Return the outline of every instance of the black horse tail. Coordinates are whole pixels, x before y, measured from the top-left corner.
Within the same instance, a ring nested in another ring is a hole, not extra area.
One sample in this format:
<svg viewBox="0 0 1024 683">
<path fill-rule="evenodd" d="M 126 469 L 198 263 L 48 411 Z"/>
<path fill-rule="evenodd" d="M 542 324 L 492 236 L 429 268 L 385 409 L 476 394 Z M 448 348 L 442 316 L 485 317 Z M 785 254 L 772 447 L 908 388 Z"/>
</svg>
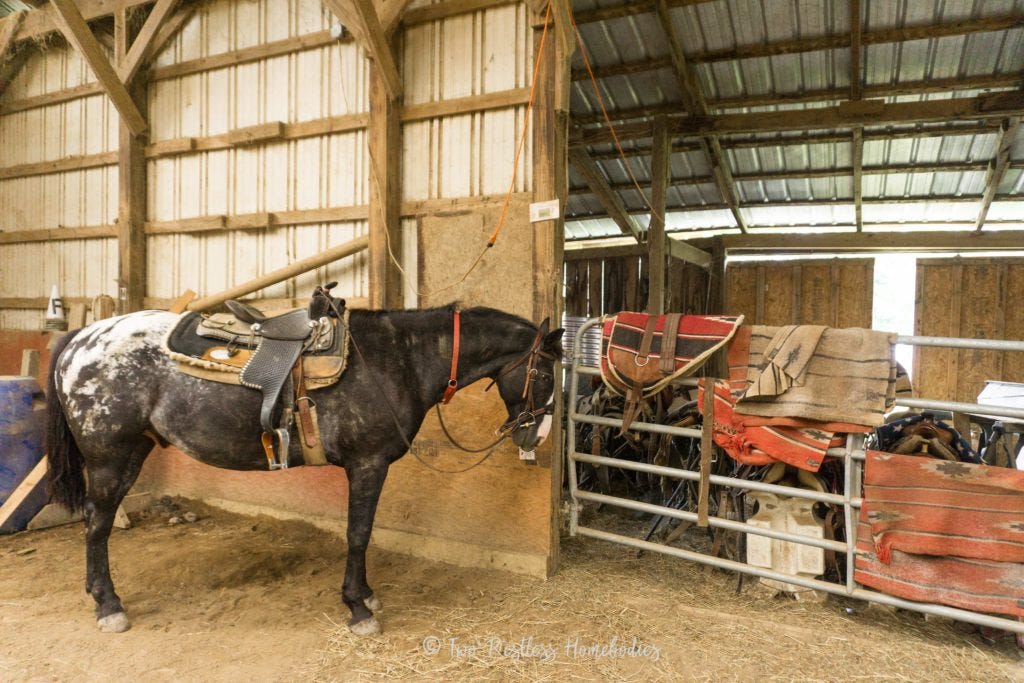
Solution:
<svg viewBox="0 0 1024 683">
<path fill-rule="evenodd" d="M 51 500 L 73 512 L 82 509 L 85 501 L 86 489 L 84 473 L 84 459 L 71 431 L 58 395 L 56 369 L 59 357 L 78 331 L 72 331 L 61 338 L 52 350 L 50 365 L 48 371 L 47 410 L 47 424 L 45 438 L 45 446 L 49 462 L 49 488 Z"/>
</svg>

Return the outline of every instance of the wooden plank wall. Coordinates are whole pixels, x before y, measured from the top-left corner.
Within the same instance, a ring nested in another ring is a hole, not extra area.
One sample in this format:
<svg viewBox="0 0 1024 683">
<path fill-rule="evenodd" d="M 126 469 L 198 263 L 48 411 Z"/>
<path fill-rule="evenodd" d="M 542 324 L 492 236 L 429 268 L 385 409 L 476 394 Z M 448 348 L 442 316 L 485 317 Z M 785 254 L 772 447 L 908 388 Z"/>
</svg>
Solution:
<svg viewBox="0 0 1024 683">
<path fill-rule="evenodd" d="M 747 324 L 779 325 L 794 324 L 817 324 L 835 327 L 872 327 L 873 259 L 830 259 L 826 260 L 799 260 L 779 262 L 742 262 L 729 264 L 726 269 L 726 295 L 725 314 L 744 314 Z"/>
<path fill-rule="evenodd" d="M 1024 310 L 1018 304 L 1024 297 L 1024 259 L 921 259 L 917 263 L 915 335 L 1018 340 L 1024 339 Z M 918 395 L 925 398 L 974 402 L 987 380 L 1024 382 L 1024 353 L 916 347 L 914 381 Z"/>
<path fill-rule="evenodd" d="M 570 260 L 566 262 L 566 289 L 565 308 L 566 314 L 572 316 L 593 317 L 625 310 L 643 311 L 646 307 L 648 284 L 647 256 L 629 256 L 586 260 Z M 706 313 L 708 276 L 706 270 L 698 266 L 671 258 L 666 269 L 665 311 L 692 314 Z"/>
</svg>

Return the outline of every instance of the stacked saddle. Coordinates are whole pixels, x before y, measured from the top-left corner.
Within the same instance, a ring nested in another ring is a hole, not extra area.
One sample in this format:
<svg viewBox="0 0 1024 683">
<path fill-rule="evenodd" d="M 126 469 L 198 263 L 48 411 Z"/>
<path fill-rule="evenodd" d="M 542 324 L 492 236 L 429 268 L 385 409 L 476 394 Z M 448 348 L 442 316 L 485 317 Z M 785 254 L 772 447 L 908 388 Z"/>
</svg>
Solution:
<svg viewBox="0 0 1024 683">
<path fill-rule="evenodd" d="M 304 464 L 327 464 L 319 437 L 315 406 L 306 392 L 332 385 L 339 380 L 347 364 L 348 314 L 343 301 L 331 298 L 326 288 L 318 288 L 308 309 L 295 309 L 270 317 L 241 302 L 226 302 L 232 313 L 202 314 L 195 312 L 184 314 L 165 340 L 165 348 L 181 372 L 206 380 L 241 385 L 260 391 L 263 396 L 260 418 L 263 433 L 261 438 L 271 469 L 287 469 L 291 427 L 295 409 L 299 413 L 298 428 Z"/>
</svg>

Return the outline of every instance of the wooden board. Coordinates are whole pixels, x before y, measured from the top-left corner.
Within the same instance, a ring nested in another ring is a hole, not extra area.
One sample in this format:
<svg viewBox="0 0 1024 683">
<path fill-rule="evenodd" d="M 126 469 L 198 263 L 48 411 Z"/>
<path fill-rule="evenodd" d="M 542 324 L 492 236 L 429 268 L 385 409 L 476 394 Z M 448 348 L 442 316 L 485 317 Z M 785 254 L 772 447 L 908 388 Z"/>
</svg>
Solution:
<svg viewBox="0 0 1024 683">
<path fill-rule="evenodd" d="M 831 259 L 821 260 L 772 262 L 744 262 L 730 264 L 726 271 L 726 314 L 744 314 L 747 324 L 781 325 L 792 324 L 820 324 L 835 327 L 872 327 L 873 259 Z"/>
<path fill-rule="evenodd" d="M 1024 315 L 1018 303 L 1024 292 L 1024 259 L 959 259 L 923 259 L 918 261 L 917 279 L 915 335 L 1018 340 L 1024 339 Z M 915 351 L 914 392 L 925 398 L 974 402 L 987 380 L 1024 382 L 1024 352 L 992 352 L 969 349 L 959 350 L 917 347 Z"/>
</svg>

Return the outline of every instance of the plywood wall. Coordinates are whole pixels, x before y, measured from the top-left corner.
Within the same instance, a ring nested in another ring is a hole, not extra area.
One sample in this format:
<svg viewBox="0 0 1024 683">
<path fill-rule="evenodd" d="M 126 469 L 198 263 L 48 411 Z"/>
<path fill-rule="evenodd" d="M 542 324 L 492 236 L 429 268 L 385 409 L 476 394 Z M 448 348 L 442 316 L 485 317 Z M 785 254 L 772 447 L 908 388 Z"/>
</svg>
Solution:
<svg viewBox="0 0 1024 683">
<path fill-rule="evenodd" d="M 920 259 L 917 268 L 917 284 L 915 334 L 926 336 L 1024 340 L 1024 310 L 1018 305 L 1024 295 L 1024 259 Z M 916 347 L 914 381 L 917 392 L 923 398 L 974 402 L 987 380 L 1024 382 L 1024 353 L 999 352 Z"/>
<path fill-rule="evenodd" d="M 0 102 L 0 231 L 11 237 L 18 232 L 113 225 L 117 216 L 117 168 L 108 162 L 86 169 L 42 173 L 39 164 L 75 157 L 117 154 L 119 118 L 106 96 L 97 94 L 57 103 L 12 111 L 5 104 L 90 85 L 95 79 L 90 69 L 73 49 L 56 44 L 34 53 L 16 75 Z M 109 239 L 72 239 L 20 244 L 0 243 L 0 298 L 37 298 L 47 296 L 54 283 L 64 297 L 93 297 L 99 294 L 117 295 L 117 240 Z M 41 329 L 43 311 L 0 307 L 0 329 Z"/>
<path fill-rule="evenodd" d="M 872 327 L 873 259 L 832 259 L 828 260 L 795 260 L 775 262 L 734 262 L 727 265 L 725 277 L 726 285 L 725 312 L 729 314 L 744 314 L 747 324 L 781 325 L 796 324 L 816 324 L 834 327 Z"/>
</svg>

